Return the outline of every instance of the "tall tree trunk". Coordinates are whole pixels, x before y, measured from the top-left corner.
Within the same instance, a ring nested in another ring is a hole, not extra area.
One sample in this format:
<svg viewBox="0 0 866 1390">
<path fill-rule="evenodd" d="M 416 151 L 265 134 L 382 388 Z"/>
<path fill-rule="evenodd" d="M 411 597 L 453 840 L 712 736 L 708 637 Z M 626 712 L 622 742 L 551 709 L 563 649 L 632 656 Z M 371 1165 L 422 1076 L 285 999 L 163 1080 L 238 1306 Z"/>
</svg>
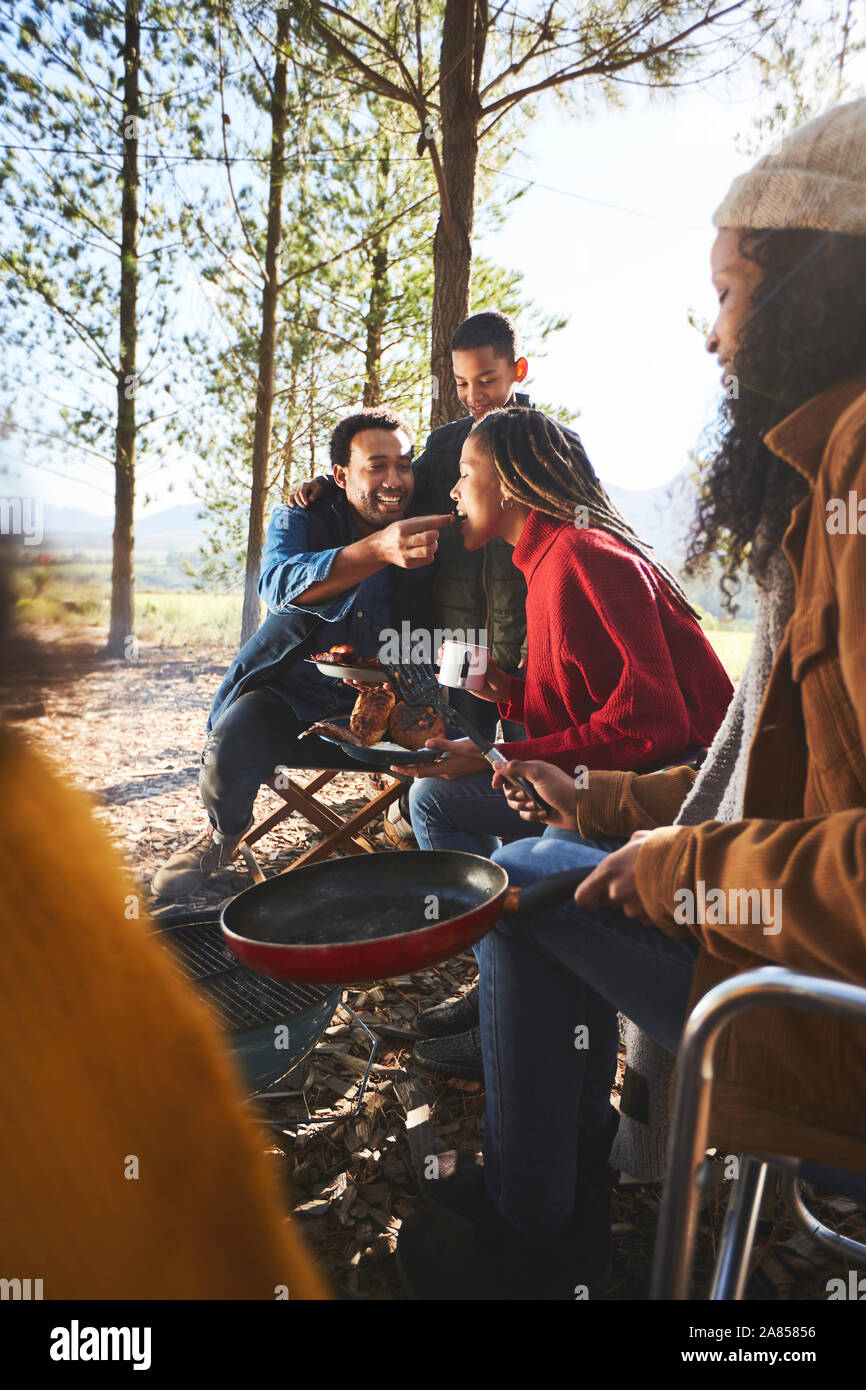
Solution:
<svg viewBox="0 0 866 1390">
<path fill-rule="evenodd" d="M 472 248 L 480 110 L 478 88 L 488 25 L 486 0 L 446 0 L 440 56 L 441 152 L 444 199 L 436 229 L 433 249 L 434 281 L 431 364 L 433 384 L 431 414 L 433 428 L 449 422 L 463 415 L 453 378 L 449 340 L 457 326 L 469 314 Z"/>
<path fill-rule="evenodd" d="M 388 251 L 377 236 L 374 245 L 372 260 L 372 276 L 367 321 L 365 356 L 365 381 L 363 391 L 363 405 L 368 408 L 382 404 L 381 371 L 382 347 L 382 329 L 388 293 Z"/>
<path fill-rule="evenodd" d="M 386 316 L 389 290 L 388 279 L 389 256 L 387 231 L 372 240 L 371 283 L 366 323 L 365 376 L 363 403 L 365 407 L 379 406 L 382 401 L 381 374 L 382 344 L 382 331 Z M 381 136 L 385 143 L 378 158 L 376 201 L 374 216 L 376 223 L 386 219 L 390 165 L 390 153 L 386 136 Z"/>
<path fill-rule="evenodd" d="M 115 435 L 115 502 L 110 619 L 107 652 L 114 657 L 132 656 L 131 641 L 134 629 L 134 504 L 136 421 L 136 369 L 138 261 L 137 240 L 138 207 L 138 141 L 140 45 L 139 0 L 125 0 L 123 116 L 123 156 L 121 182 L 120 337 L 117 382 L 117 419 Z"/>
<path fill-rule="evenodd" d="M 294 443 L 293 436 L 288 436 L 286 442 L 283 454 L 283 475 L 281 487 L 281 502 L 286 505 L 294 490 L 292 478 L 294 456 Z"/>
<path fill-rule="evenodd" d="M 271 148 L 269 170 L 269 192 L 264 282 L 262 295 L 255 419 L 252 461 L 252 478 L 241 636 L 241 645 L 257 630 L 260 622 L 260 602 L 257 591 L 262 557 L 274 390 L 274 370 L 280 241 L 281 237 L 287 118 L 287 66 L 286 47 L 290 30 L 290 11 L 285 7 L 277 10 L 277 54 L 274 71 L 271 106 Z"/>
<path fill-rule="evenodd" d="M 308 413 L 308 477 L 316 477 L 316 409 L 317 399 L 316 346 L 316 332 L 318 328 L 318 315 L 315 314 L 312 321 L 313 333 L 310 367 Z"/>
<path fill-rule="evenodd" d="M 295 489 L 294 475 L 294 463 L 298 430 L 296 405 L 297 397 L 297 371 L 294 355 L 289 367 L 288 386 L 285 396 L 286 440 L 283 452 L 283 469 L 280 493 L 282 504 L 287 503 Z"/>
</svg>

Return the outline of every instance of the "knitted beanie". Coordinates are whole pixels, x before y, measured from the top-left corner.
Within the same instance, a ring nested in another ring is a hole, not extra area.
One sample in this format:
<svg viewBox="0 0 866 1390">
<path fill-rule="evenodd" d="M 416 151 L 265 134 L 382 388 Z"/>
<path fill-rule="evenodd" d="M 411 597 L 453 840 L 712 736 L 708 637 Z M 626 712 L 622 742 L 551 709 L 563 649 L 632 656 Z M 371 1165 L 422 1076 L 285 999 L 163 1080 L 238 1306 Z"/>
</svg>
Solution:
<svg viewBox="0 0 866 1390">
<path fill-rule="evenodd" d="M 789 134 L 748 172 L 736 178 L 712 219 L 716 227 L 767 229 L 804 228 L 866 236 L 866 97 L 834 107 Z"/>
</svg>

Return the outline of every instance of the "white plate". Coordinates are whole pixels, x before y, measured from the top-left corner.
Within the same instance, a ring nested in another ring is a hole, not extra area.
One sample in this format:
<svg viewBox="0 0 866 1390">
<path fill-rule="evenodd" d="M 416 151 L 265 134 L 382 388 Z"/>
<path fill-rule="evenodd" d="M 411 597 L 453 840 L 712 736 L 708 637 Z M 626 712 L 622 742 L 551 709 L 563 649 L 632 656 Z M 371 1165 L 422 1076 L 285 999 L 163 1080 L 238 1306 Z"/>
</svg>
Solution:
<svg viewBox="0 0 866 1390">
<path fill-rule="evenodd" d="M 305 658 L 308 663 L 315 664 L 321 673 L 336 679 L 350 679 L 374 685 L 382 685 L 391 684 L 386 671 L 379 669 L 372 669 L 368 667 L 341 665 L 316 661 L 312 658 Z"/>
</svg>

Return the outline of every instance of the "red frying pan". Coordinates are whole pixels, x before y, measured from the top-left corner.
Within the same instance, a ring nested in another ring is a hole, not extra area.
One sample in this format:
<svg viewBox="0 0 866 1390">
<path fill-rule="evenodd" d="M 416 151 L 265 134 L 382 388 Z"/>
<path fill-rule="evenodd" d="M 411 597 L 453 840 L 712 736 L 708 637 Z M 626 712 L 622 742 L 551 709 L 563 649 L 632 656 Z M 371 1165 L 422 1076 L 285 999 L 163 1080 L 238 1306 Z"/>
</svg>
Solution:
<svg viewBox="0 0 866 1390">
<path fill-rule="evenodd" d="M 376 853 L 307 866 L 254 885 L 230 901 L 221 914 L 222 929 L 230 949 L 248 967 L 276 978 L 324 984 L 361 984 L 419 970 L 464 951 L 488 931 L 502 912 L 531 915 L 568 899 L 593 866 L 560 873 L 524 889 L 510 888 L 505 870 L 483 857 L 455 851 L 411 851 Z"/>
</svg>

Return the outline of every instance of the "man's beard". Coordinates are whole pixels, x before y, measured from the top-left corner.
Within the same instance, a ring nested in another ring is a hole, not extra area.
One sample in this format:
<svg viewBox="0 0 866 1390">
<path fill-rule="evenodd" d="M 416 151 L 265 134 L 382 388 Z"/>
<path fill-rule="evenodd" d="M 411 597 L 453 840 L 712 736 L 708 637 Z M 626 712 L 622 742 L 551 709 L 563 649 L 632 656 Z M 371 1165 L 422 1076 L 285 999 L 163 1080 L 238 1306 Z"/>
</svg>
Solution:
<svg viewBox="0 0 866 1390">
<path fill-rule="evenodd" d="M 376 529 L 383 529 L 395 521 L 404 519 L 409 506 L 410 498 L 406 493 L 400 494 L 398 498 L 400 505 L 392 508 L 382 509 L 377 502 L 374 494 L 368 493 L 349 498 L 350 503 L 368 525 Z"/>
</svg>

